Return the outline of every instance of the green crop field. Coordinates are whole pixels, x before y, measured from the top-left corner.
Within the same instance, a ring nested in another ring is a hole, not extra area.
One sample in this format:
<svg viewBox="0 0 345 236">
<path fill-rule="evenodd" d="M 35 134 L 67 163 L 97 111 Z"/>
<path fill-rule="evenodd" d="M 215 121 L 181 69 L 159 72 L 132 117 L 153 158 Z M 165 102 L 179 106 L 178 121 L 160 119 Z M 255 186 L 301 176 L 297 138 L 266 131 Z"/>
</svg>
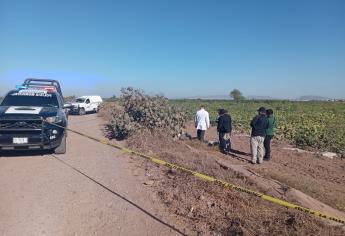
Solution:
<svg viewBox="0 0 345 236">
<path fill-rule="evenodd" d="M 181 107 L 186 111 L 191 119 L 192 119 L 199 106 L 203 103 L 209 112 L 211 120 L 215 121 L 217 117 L 217 109 L 222 108 L 227 109 L 232 117 L 235 130 L 238 132 L 250 133 L 250 128 L 249 123 L 256 114 L 256 110 L 261 106 L 273 109 L 277 120 L 276 137 L 282 139 L 293 141 L 298 147 L 313 147 L 338 153 L 345 157 L 345 103 L 339 102 L 306 102 L 284 101 L 248 101 L 238 102 L 223 100 L 172 100 L 171 103 Z"/>
</svg>

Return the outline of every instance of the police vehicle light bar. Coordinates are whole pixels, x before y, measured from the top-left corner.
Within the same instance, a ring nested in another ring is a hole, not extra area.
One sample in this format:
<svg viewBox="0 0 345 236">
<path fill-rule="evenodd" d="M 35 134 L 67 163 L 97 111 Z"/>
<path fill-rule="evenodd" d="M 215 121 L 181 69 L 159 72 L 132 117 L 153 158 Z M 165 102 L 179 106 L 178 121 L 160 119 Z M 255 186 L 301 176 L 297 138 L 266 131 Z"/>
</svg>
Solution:
<svg viewBox="0 0 345 236">
<path fill-rule="evenodd" d="M 16 85 L 15 88 L 19 90 L 20 89 L 26 89 L 29 87 L 21 85 Z"/>
<path fill-rule="evenodd" d="M 45 79 L 27 78 L 22 85 L 25 86 L 29 87 L 27 88 L 32 88 L 43 89 L 49 92 L 57 92 L 63 97 L 61 89 L 59 82 L 55 80 Z"/>
<path fill-rule="evenodd" d="M 27 89 L 42 90 L 44 90 L 48 92 L 54 92 L 56 91 L 56 87 L 54 86 L 30 86 L 20 85 L 16 85 L 16 89 L 20 90 Z"/>
</svg>

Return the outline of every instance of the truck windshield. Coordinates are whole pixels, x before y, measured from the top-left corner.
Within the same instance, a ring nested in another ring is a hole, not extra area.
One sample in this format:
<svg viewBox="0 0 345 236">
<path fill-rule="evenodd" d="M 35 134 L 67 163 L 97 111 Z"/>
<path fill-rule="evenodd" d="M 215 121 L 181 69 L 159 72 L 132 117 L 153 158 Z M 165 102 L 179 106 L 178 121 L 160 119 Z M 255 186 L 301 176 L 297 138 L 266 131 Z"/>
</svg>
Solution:
<svg viewBox="0 0 345 236">
<path fill-rule="evenodd" d="M 59 107 L 59 103 L 56 94 L 52 93 L 28 93 L 15 91 L 10 93 L 2 100 L 1 106 L 28 106 L 47 107 L 54 107 L 58 108 Z"/>
<path fill-rule="evenodd" d="M 75 100 L 77 101 L 75 102 L 80 103 L 84 103 L 85 99 L 81 98 L 79 98 Z"/>
</svg>

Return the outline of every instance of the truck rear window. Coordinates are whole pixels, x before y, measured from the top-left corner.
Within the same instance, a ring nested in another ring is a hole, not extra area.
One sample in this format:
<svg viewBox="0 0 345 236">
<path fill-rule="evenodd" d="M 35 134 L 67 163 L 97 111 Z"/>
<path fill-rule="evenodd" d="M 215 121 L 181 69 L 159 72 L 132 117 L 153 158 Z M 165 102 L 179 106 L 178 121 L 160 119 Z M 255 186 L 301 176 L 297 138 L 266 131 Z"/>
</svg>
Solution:
<svg viewBox="0 0 345 236">
<path fill-rule="evenodd" d="M 28 92 L 24 91 L 17 92 L 19 91 L 15 91 L 10 93 L 2 100 L 1 106 L 26 106 L 47 107 L 59 107 L 59 103 L 56 94 L 52 93 L 39 92 L 27 91 Z"/>
</svg>

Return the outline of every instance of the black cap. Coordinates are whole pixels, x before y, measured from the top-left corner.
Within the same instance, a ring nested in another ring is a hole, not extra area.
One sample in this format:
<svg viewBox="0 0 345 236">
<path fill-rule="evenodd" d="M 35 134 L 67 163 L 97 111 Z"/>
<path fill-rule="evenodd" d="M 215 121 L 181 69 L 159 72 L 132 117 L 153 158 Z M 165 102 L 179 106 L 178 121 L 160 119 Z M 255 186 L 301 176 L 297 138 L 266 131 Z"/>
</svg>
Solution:
<svg viewBox="0 0 345 236">
<path fill-rule="evenodd" d="M 266 111 L 268 115 L 272 115 L 274 113 L 272 109 L 267 109 L 267 111 Z"/>
<path fill-rule="evenodd" d="M 228 111 L 222 108 L 220 109 L 218 109 L 218 113 L 221 115 L 228 113 L 226 112 Z"/>
<path fill-rule="evenodd" d="M 265 107 L 261 107 L 256 111 L 261 112 L 266 112 L 266 108 Z"/>
</svg>

